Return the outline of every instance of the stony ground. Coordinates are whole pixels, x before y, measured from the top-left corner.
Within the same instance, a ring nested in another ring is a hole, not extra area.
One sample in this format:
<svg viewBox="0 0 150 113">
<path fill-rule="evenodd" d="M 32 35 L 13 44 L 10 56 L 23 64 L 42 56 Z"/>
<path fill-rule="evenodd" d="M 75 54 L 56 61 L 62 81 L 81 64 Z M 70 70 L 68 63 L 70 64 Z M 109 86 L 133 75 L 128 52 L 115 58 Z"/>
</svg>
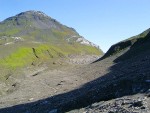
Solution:
<svg viewBox="0 0 150 113">
<path fill-rule="evenodd" d="M 59 112 L 86 113 L 145 113 L 149 113 L 150 109 L 150 101 L 149 97 L 150 93 L 149 91 L 150 87 L 150 70 L 149 66 L 150 62 L 150 52 L 145 52 L 144 54 L 137 56 L 133 59 L 117 63 L 115 63 L 112 61 L 122 54 L 108 58 L 98 62 L 92 64 L 80 63 L 77 61 L 75 61 L 79 63 L 70 63 L 64 66 L 59 66 L 59 68 L 55 68 L 43 67 L 30 72 L 29 69 L 23 81 L 21 81 L 13 85 L 12 87 L 16 87 L 16 90 L 7 95 L 0 97 L 0 113 L 55 113 Z M 72 62 L 72 58 L 71 60 L 68 62 Z M 55 62 L 54 65 L 58 65 Z"/>
<path fill-rule="evenodd" d="M 73 110 L 68 113 L 149 113 L 150 111 L 150 103 L 149 94 L 150 92 L 149 91 L 145 94 L 137 94 L 133 96 L 125 96 L 121 98 L 114 99 L 107 101 L 103 101 L 92 104 L 84 108 L 79 109 L 77 110 Z"/>
<path fill-rule="evenodd" d="M 82 74 L 85 72 L 80 71 L 81 68 L 87 66 L 84 64 L 88 64 L 94 61 L 99 57 L 95 56 L 91 56 L 73 57 L 73 56 L 68 59 L 65 62 L 69 63 L 64 65 L 60 65 L 62 61 L 60 61 L 60 60 L 53 63 L 57 68 L 53 68 L 45 66 L 39 67 L 34 69 L 26 68 L 24 71 L 25 75 L 23 79 L 19 79 L 13 84 L 9 90 L 10 93 L 9 93 L 6 95 L 1 96 L 0 101 L 0 108 L 3 108 L 12 106 L 25 103 L 37 101 L 37 100 L 46 98 L 63 93 L 68 92 L 79 87 L 84 84 L 90 80 L 94 79 L 95 78 L 90 78 L 86 76 L 82 76 Z M 57 66 L 58 64 L 58 68 Z"/>
</svg>

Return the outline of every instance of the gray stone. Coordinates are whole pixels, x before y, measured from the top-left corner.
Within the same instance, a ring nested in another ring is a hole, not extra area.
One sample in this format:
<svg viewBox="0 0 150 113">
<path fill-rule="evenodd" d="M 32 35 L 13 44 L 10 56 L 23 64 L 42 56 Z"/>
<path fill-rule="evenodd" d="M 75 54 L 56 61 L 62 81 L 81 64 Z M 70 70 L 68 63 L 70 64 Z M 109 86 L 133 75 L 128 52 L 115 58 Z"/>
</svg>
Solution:
<svg viewBox="0 0 150 113">
<path fill-rule="evenodd" d="M 57 113 L 59 111 L 56 109 L 52 109 L 54 110 L 49 111 L 49 113 Z"/>
</svg>

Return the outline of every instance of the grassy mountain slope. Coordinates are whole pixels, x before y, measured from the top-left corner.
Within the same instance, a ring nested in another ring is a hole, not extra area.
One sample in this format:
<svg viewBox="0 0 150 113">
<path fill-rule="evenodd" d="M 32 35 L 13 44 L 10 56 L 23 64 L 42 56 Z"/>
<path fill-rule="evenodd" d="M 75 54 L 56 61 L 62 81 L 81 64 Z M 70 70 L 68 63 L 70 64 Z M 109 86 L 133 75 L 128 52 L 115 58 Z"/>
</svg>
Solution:
<svg viewBox="0 0 150 113">
<path fill-rule="evenodd" d="M 120 57 L 115 60 L 116 62 L 118 61 L 127 59 L 135 56 L 139 54 L 137 53 L 140 53 L 149 49 L 150 49 L 149 45 L 150 41 L 149 42 L 150 38 L 150 29 L 147 29 L 147 30 L 136 36 L 134 36 L 130 38 L 120 42 L 110 47 L 110 48 L 106 53 L 100 60 L 104 59 L 113 55 L 116 55 L 120 53 L 124 54 L 125 55 L 121 55 L 124 57 Z"/>
<path fill-rule="evenodd" d="M 23 12 L 15 16 L 8 18 L 0 23 L 0 48 L 1 48 L 6 51 L 0 51 L 0 65 L 7 67 L 13 67 L 11 68 L 22 67 L 32 64 L 32 62 L 39 61 L 39 62 L 49 60 L 53 58 L 62 57 L 64 57 L 73 54 L 81 55 L 82 54 L 91 54 L 98 55 L 102 54 L 102 51 L 93 44 L 82 37 L 72 28 L 66 27 L 68 26 L 63 25 L 54 19 L 39 11 L 26 11 L 28 12 Z M 85 44 L 84 41 L 88 41 Z"/>
</svg>

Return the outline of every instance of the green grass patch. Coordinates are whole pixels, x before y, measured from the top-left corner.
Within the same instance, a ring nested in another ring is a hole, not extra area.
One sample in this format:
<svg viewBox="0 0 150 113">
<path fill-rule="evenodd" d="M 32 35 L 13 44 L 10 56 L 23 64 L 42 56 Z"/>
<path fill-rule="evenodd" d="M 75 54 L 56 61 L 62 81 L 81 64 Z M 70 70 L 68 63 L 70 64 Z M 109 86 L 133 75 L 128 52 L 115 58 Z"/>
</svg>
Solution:
<svg viewBox="0 0 150 113">
<path fill-rule="evenodd" d="M 11 54 L 7 57 L 3 59 L 0 60 L 0 64 L 6 67 L 14 68 L 18 67 L 22 67 L 26 65 L 27 63 L 32 61 L 33 58 L 32 49 L 23 47 L 21 48 L 18 49 L 18 50 Z"/>
<path fill-rule="evenodd" d="M 0 66 L 5 66 L 3 67 L 15 69 L 19 67 L 24 67 L 33 63 L 31 62 L 36 62 L 37 64 L 41 62 L 46 62 L 54 58 L 58 58 L 67 56 L 73 54 L 79 55 L 88 54 L 101 55 L 100 50 L 94 47 L 82 45 L 76 43 L 71 45 L 69 44 L 60 45 L 44 44 L 35 44 L 27 45 L 25 44 L 21 46 L 21 45 L 16 48 L 19 48 L 12 51 L 12 52 L 5 56 L 0 58 Z"/>
</svg>

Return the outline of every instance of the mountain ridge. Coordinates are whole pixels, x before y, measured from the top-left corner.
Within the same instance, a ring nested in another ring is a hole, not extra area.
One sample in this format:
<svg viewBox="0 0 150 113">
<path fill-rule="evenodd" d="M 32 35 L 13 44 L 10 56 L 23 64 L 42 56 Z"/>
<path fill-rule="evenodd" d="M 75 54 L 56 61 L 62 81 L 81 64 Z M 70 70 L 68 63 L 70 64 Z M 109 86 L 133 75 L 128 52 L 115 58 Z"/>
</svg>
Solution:
<svg viewBox="0 0 150 113">
<path fill-rule="evenodd" d="M 112 56 L 122 52 L 130 50 L 130 48 L 135 47 L 136 44 L 136 49 L 139 45 L 140 47 L 145 41 L 149 39 L 150 29 L 150 28 L 146 30 L 138 35 L 134 36 L 119 42 L 111 46 L 107 52 L 105 53 L 103 57 L 98 60 L 99 62 L 99 60 L 103 60 L 104 59 Z M 137 51 L 137 53 L 140 52 L 142 51 Z M 130 57 L 132 56 L 134 55 L 130 55 Z"/>
</svg>

